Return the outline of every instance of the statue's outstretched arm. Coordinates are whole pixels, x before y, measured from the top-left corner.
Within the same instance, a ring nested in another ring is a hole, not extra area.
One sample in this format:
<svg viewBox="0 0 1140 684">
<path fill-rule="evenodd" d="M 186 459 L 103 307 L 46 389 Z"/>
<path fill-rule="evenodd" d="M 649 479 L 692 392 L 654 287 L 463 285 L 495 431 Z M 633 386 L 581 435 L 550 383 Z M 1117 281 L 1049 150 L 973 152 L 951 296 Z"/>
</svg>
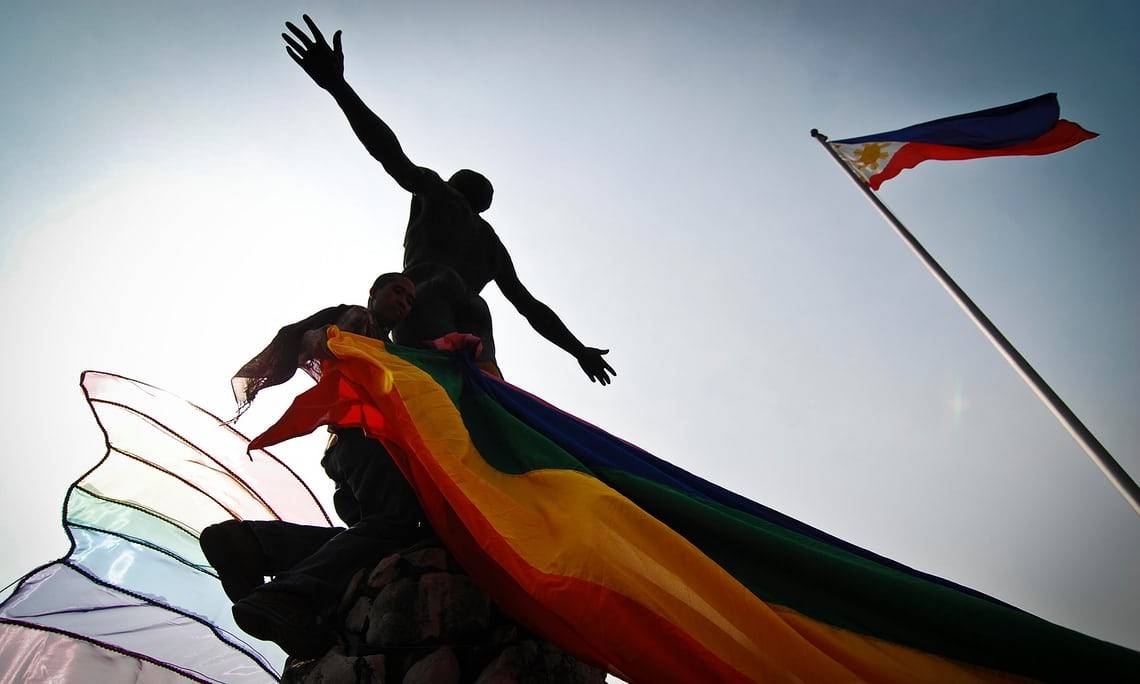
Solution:
<svg viewBox="0 0 1140 684">
<path fill-rule="evenodd" d="M 585 346 L 573 335 L 552 309 L 534 297 L 519 280 L 511 259 L 505 248 L 500 247 L 500 262 L 495 281 L 503 294 L 539 334 L 576 358 L 584 371 L 591 380 L 606 385 L 613 381 L 610 375 L 617 376 L 616 372 L 602 357 L 610 351 Z"/>
<path fill-rule="evenodd" d="M 426 192 L 438 179 L 437 175 L 412 163 L 404 152 L 394 133 L 360 98 L 344 79 L 344 58 L 340 30 L 335 31 L 331 48 L 315 23 L 307 14 L 302 17 L 312 33 L 312 38 L 292 23 L 286 21 L 286 26 L 293 35 L 282 33 L 288 54 L 319 86 L 331 94 L 346 116 L 353 130 L 368 152 L 383 165 L 386 171 L 401 187 L 412 193 Z"/>
</svg>

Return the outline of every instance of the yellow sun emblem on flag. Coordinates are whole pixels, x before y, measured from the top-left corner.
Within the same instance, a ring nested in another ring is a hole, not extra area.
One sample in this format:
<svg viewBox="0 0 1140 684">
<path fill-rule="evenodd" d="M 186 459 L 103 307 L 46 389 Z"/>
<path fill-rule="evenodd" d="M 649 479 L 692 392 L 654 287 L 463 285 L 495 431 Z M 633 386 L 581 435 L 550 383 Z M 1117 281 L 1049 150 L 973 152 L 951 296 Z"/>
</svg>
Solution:
<svg viewBox="0 0 1140 684">
<path fill-rule="evenodd" d="M 885 149 L 886 143 L 867 143 L 853 151 L 856 157 L 852 160 L 857 164 L 877 171 L 880 163 L 891 156 Z"/>
</svg>

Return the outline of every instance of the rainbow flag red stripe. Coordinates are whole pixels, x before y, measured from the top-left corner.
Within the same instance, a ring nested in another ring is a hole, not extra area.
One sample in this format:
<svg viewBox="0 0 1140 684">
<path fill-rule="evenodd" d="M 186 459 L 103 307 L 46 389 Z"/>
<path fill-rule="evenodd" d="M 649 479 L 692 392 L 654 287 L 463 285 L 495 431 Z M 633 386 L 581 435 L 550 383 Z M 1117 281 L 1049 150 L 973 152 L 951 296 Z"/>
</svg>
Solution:
<svg viewBox="0 0 1140 684">
<path fill-rule="evenodd" d="M 254 449 L 309 432 L 320 425 L 360 426 L 383 443 L 417 492 L 436 531 L 470 574 L 512 615 L 572 653 L 633 682 L 750 681 L 779 680 L 917 682 L 1018 680 L 1023 678 L 1104 680 L 1140 668 L 1140 654 L 1058 627 L 991 598 L 867 552 L 693 476 L 481 372 L 461 355 L 403 348 L 332 330 L 328 344 L 339 360 L 327 363 L 318 386 L 300 396 L 281 420 L 251 444 Z"/>
</svg>

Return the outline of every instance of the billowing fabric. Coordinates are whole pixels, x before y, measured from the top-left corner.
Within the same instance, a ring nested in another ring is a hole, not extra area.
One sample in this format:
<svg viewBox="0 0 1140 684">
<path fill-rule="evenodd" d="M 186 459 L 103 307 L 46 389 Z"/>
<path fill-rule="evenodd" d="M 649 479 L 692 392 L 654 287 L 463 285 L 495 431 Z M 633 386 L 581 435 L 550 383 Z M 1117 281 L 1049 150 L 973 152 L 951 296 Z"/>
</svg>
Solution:
<svg viewBox="0 0 1140 684">
<path fill-rule="evenodd" d="M 874 190 L 878 190 L 882 183 L 926 160 L 964 160 L 1000 156 L 1044 155 L 1060 151 L 1097 136 L 1070 121 L 1059 119 L 1059 106 L 1056 94 L 1051 93 L 1008 105 L 936 120 L 893 131 L 833 141 L 827 144 Z"/>
<path fill-rule="evenodd" d="M 676 468 L 477 369 L 462 355 L 388 345 L 332 329 L 328 344 L 339 360 L 325 363 L 319 385 L 298 397 L 284 417 L 251 445 L 269 445 L 327 424 L 361 427 L 383 442 L 416 491 L 434 528 L 454 555 L 505 610 L 567 650 L 632 682 L 793 681 L 937 682 L 1042 680 L 1116 681 L 1140 670 L 1140 654 L 1056 626 L 984 595 L 919 572 L 846 543 Z"/>
<path fill-rule="evenodd" d="M 330 521 L 308 487 L 287 467 L 266 451 L 247 453 L 249 440 L 218 418 L 157 388 L 115 375 L 87 371 L 81 384 L 106 439 L 107 454 L 68 489 L 64 506 L 64 525 L 73 545 L 67 555 L 28 574 L 0 606 L 0 674 L 20 673 L 13 681 L 138 682 L 200 681 L 251 684 L 277 681 L 286 657 L 276 645 L 249 638 L 233 622 L 229 601 L 198 546 L 198 535 L 205 526 L 228 519 L 287 520 L 303 524 L 328 526 Z"/>
<path fill-rule="evenodd" d="M 184 684 L 193 681 L 177 673 L 140 658 L 128 656 L 70 636 L 31 627 L 8 623 L 0 625 L 0 661 L 6 665 L 0 676 L 1 684 L 20 684 L 49 681 L 60 684 L 120 683 L 155 684 Z"/>
</svg>

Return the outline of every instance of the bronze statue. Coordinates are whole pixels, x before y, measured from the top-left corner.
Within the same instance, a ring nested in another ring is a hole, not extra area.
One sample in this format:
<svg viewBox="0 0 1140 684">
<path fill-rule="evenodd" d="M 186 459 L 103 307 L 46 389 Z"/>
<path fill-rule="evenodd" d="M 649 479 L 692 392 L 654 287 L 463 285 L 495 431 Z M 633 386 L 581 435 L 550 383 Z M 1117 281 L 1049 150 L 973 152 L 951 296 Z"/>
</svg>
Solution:
<svg viewBox="0 0 1140 684">
<path fill-rule="evenodd" d="M 404 269 L 416 286 L 417 302 L 411 314 L 393 332 L 398 343 L 415 346 L 454 332 L 475 334 L 483 340 L 483 361 L 494 362 L 494 346 L 489 308 L 479 293 L 491 280 L 539 334 L 575 357 L 590 379 L 606 386 L 617 372 L 602 358 L 608 351 L 583 345 L 549 307 L 534 297 L 519 280 L 509 254 L 490 225 L 479 215 L 490 206 L 493 188 L 483 175 L 464 168 L 445 181 L 433 170 L 415 165 L 407 156 L 390 128 L 366 105 L 344 79 L 344 57 L 339 30 L 335 32 L 331 47 L 310 17 L 303 16 L 312 37 L 291 23 L 285 23 L 292 36 L 283 32 L 289 54 L 319 86 L 332 95 L 366 149 L 401 187 L 413 194 L 405 242 Z"/>
</svg>

